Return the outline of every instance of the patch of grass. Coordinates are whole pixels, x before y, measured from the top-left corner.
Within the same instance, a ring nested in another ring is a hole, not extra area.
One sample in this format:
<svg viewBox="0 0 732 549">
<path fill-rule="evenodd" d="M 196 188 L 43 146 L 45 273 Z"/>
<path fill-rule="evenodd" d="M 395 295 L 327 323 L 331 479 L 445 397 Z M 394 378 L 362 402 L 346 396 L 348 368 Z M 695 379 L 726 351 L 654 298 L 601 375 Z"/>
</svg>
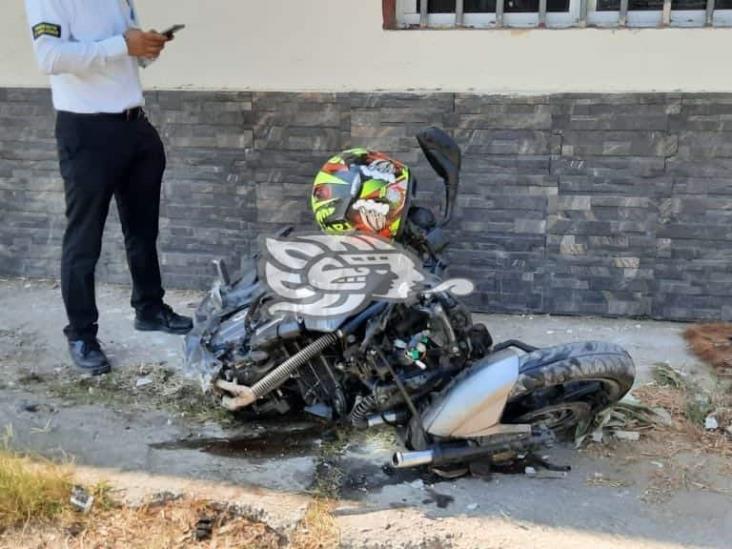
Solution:
<svg viewBox="0 0 732 549">
<path fill-rule="evenodd" d="M 666 363 L 655 363 L 652 372 L 653 379 L 659 386 L 666 387 L 671 387 L 677 389 L 681 389 L 686 386 L 687 382 L 681 372 Z"/>
<path fill-rule="evenodd" d="M 713 404 L 711 396 L 701 393 L 691 395 L 687 395 L 684 410 L 684 414 L 689 421 L 696 425 L 703 425 L 707 416 L 715 410 L 715 405 Z"/>
<path fill-rule="evenodd" d="M 659 363 L 654 366 L 653 375 L 656 384 L 662 388 L 666 388 L 676 393 L 682 397 L 682 413 L 691 424 L 698 427 L 703 427 L 706 417 L 717 410 L 726 408 L 729 398 L 721 394 L 710 394 L 680 372 L 669 365 L 664 363 Z"/>
<path fill-rule="evenodd" d="M 119 504 L 112 496 L 114 489 L 107 481 L 99 481 L 89 489 L 90 493 L 94 498 L 94 503 L 95 507 L 106 511 L 119 507 Z"/>
<path fill-rule="evenodd" d="M 70 376 L 47 383 L 47 389 L 52 396 L 74 405 L 91 405 L 98 404 L 140 409 L 164 409 L 182 417 L 202 422 L 211 421 L 223 424 L 234 423 L 234 416 L 223 408 L 208 395 L 204 394 L 199 385 L 178 375 L 175 371 L 160 364 L 143 364 L 136 368 L 119 368 L 104 376 L 90 377 Z"/>
<path fill-rule="evenodd" d="M 265 523 L 254 521 L 231 512 L 227 507 L 206 501 L 183 498 L 158 505 L 145 505 L 136 508 L 124 507 L 92 516 L 85 526 L 83 537 L 89 547 L 104 546 L 112 539 L 118 547 L 147 548 L 189 547 L 196 544 L 195 532 L 197 523 L 203 519 L 210 521 L 211 529 L 210 547 L 242 547 L 273 548 L 281 546 L 281 537 Z"/>
<path fill-rule="evenodd" d="M 44 383 L 46 380 L 43 376 L 33 371 L 24 371 L 18 376 L 17 382 L 21 385 L 32 385 Z"/>
<path fill-rule="evenodd" d="M 290 546 L 297 549 L 328 549 L 340 546 L 340 531 L 332 512 L 339 497 L 345 476 L 344 472 L 341 466 L 340 459 L 354 433 L 350 429 L 338 428 L 332 432 L 332 437 L 325 438 L 321 446 L 316 467 L 314 480 L 309 490 L 314 497 L 290 541 Z"/>
<path fill-rule="evenodd" d="M 327 499 L 339 497 L 345 474 L 341 467 L 340 459 L 348 445 L 351 435 L 351 430 L 343 428 L 337 428 L 332 433 L 333 437 L 324 439 L 320 449 L 315 471 L 315 477 L 313 483 L 308 491 L 317 498 L 323 498 Z"/>
<path fill-rule="evenodd" d="M 103 481 L 85 489 L 95 499 L 89 514 L 82 514 L 73 509 L 69 499 L 74 487 L 74 472 L 71 466 L 58 465 L 44 459 L 21 455 L 9 449 L 12 429 L 8 426 L 0 440 L 0 547 L 108 547 L 111 539 L 114 547 L 153 548 L 187 547 L 197 543 L 196 529 L 203 520 L 210 528 L 209 546 L 223 548 L 275 548 L 284 546 L 284 537 L 268 525 L 235 506 L 204 500 L 184 498 L 156 499 L 134 507 L 116 501 L 112 495 L 114 487 Z M 309 531 L 320 540 L 329 540 L 328 507 L 315 507 L 306 515 Z M 334 546 L 304 544 L 304 548 Z M 307 535 L 303 540 L 315 539 Z"/>
<path fill-rule="evenodd" d="M 0 448 L 0 531 L 32 521 L 52 520 L 68 509 L 68 503 L 72 485 L 72 472 L 70 468 L 39 459 L 34 459 L 14 453 L 5 448 Z"/>
<path fill-rule="evenodd" d="M 308 505 L 306 513 L 292 537 L 290 546 L 296 549 L 327 549 L 340 547 L 340 531 L 332 512 L 335 504 L 331 499 L 317 498 Z"/>
<path fill-rule="evenodd" d="M 93 547 L 116 547 L 148 549 L 163 549 L 183 547 L 249 548 L 270 549 L 283 547 L 283 536 L 263 522 L 243 516 L 233 507 L 199 499 L 182 498 L 161 503 L 153 502 L 134 507 L 119 505 L 112 509 L 102 509 L 96 505 L 88 515 L 70 514 L 51 524 L 33 523 L 22 529 L 8 531 L 5 536 L 0 535 L 0 547 L 67 547 L 77 549 Z M 210 538 L 198 541 L 196 536 L 197 526 L 203 520 L 210 526 Z"/>
<path fill-rule="evenodd" d="M 681 451 L 703 451 L 732 457 L 732 440 L 723 429 L 732 422 L 732 403 L 729 394 L 709 394 L 692 382 L 686 381 L 682 387 L 662 386 L 655 384 L 648 384 L 633 390 L 633 394 L 645 404 L 655 409 L 662 408 L 666 410 L 672 419 L 668 425 L 657 423 L 649 433 L 651 436 L 655 435 L 662 444 L 663 454 L 667 457 Z M 715 431 L 705 430 L 705 419 L 709 414 L 714 414 L 722 428 Z"/>
</svg>

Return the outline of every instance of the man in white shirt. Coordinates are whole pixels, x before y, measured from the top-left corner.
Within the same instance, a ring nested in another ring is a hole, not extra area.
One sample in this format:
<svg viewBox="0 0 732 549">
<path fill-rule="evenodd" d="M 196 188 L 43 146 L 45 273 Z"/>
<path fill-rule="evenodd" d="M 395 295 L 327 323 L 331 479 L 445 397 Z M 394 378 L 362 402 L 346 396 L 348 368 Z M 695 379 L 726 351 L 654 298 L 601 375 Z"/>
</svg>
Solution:
<svg viewBox="0 0 732 549">
<path fill-rule="evenodd" d="M 61 285 L 69 323 L 64 329 L 73 363 L 94 375 L 109 372 L 110 365 L 96 338 L 98 314 L 95 301 L 94 272 L 101 248 L 103 230 L 112 196 L 117 203 L 133 285 L 131 303 L 136 311 L 135 327 L 140 330 L 156 330 L 181 334 L 191 330 L 192 319 L 175 314 L 164 302 L 156 244 L 158 229 L 161 181 L 165 166 L 165 152 L 158 133 L 148 121 L 142 108 L 144 104 L 138 66 L 143 60 L 157 59 L 170 37 L 154 32 L 144 32 L 137 28 L 137 18 L 132 0 L 26 0 L 26 8 L 36 56 L 40 69 L 50 76 L 53 103 L 57 112 L 56 129 L 61 174 L 64 180 L 67 226 L 63 241 Z"/>
</svg>

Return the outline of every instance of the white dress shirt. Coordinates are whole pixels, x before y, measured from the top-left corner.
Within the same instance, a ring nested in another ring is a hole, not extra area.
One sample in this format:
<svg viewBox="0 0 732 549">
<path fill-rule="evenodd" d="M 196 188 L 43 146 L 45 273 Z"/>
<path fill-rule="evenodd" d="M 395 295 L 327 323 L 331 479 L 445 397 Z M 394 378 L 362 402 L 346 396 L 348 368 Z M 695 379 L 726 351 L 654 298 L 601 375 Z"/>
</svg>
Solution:
<svg viewBox="0 0 732 549">
<path fill-rule="evenodd" d="M 138 26 L 133 0 L 26 0 L 26 9 L 36 56 L 40 69 L 50 77 L 54 108 L 58 110 L 80 113 L 118 113 L 144 104 L 137 59 L 129 55 L 126 42 L 123 35 L 127 29 Z"/>
</svg>

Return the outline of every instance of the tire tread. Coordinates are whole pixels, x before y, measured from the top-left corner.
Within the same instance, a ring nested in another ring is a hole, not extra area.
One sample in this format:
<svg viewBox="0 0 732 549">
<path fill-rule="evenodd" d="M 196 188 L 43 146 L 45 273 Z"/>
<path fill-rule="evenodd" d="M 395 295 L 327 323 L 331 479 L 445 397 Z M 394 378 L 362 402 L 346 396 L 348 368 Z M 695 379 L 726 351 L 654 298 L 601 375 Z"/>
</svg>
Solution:
<svg viewBox="0 0 732 549">
<path fill-rule="evenodd" d="M 535 390 L 572 381 L 580 381 L 584 379 L 609 379 L 618 384 L 619 392 L 611 396 L 612 401 L 620 400 L 632 387 L 635 376 L 635 368 L 632 358 L 622 347 L 612 343 L 592 341 L 570 343 L 538 350 L 520 357 L 518 379 L 509 397 L 509 401 L 520 398 Z"/>
</svg>

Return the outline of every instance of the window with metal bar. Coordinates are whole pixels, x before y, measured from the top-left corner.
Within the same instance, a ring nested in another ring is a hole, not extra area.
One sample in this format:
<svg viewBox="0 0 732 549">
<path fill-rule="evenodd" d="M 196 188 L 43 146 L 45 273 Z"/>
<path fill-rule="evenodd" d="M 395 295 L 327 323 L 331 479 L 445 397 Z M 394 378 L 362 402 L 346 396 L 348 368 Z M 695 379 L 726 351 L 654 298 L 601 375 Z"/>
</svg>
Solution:
<svg viewBox="0 0 732 549">
<path fill-rule="evenodd" d="M 732 0 L 397 0 L 399 25 L 403 28 L 458 27 L 491 28 L 508 27 L 545 27 L 556 28 L 578 26 L 617 27 L 673 27 L 732 26 Z"/>
<path fill-rule="evenodd" d="M 505 12 L 527 13 L 538 12 L 539 8 L 539 0 L 505 0 L 504 5 Z M 464 0 L 463 13 L 495 13 L 497 0 Z M 456 6 L 457 0 L 427 0 L 428 7 L 426 11 L 430 14 L 437 13 L 456 13 Z M 547 12 L 565 12 L 569 10 L 570 0 L 547 0 Z M 421 9 L 421 0 L 417 0 L 417 10 Z"/>
<path fill-rule="evenodd" d="M 463 9 L 464 13 L 481 13 L 494 12 L 495 8 L 496 0 L 464 0 L 464 5 Z M 427 0 L 428 8 L 428 13 L 455 13 L 457 0 Z M 421 0 L 417 0 L 417 11 L 421 10 Z"/>
</svg>

